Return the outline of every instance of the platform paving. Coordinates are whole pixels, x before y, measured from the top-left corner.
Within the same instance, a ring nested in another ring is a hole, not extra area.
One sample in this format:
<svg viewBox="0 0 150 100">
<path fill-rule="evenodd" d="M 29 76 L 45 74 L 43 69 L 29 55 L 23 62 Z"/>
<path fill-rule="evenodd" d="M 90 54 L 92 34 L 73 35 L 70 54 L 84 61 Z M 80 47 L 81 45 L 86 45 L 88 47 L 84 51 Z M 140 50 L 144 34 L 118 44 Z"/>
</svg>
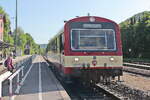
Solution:
<svg viewBox="0 0 150 100">
<path fill-rule="evenodd" d="M 64 89 L 54 75 L 51 71 L 48 65 L 45 61 L 41 56 L 37 56 L 30 67 L 29 68 L 26 76 L 22 86 L 21 85 L 20 91 L 18 95 L 14 95 L 12 100 L 70 100 L 70 98 L 66 91 Z M 9 98 L 5 99 L 6 100 Z"/>
</svg>

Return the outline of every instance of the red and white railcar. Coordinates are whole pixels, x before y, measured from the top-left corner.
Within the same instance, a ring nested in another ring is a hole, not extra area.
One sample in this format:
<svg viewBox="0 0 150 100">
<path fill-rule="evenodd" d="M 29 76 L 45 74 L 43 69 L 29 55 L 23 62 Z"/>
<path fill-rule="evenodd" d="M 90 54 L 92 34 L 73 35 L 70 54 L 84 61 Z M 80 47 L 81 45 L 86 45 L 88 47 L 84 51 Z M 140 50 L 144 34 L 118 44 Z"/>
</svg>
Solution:
<svg viewBox="0 0 150 100">
<path fill-rule="evenodd" d="M 122 47 L 119 27 L 115 22 L 108 19 L 94 16 L 86 16 L 84 17 L 80 17 L 72 19 L 66 22 L 63 29 L 52 39 L 50 40 L 49 47 L 49 51 L 48 55 L 51 62 L 55 65 L 55 69 L 62 75 L 66 77 L 76 77 L 96 82 L 99 82 L 101 79 L 104 80 L 110 79 L 111 77 L 120 76 L 122 75 Z"/>
</svg>

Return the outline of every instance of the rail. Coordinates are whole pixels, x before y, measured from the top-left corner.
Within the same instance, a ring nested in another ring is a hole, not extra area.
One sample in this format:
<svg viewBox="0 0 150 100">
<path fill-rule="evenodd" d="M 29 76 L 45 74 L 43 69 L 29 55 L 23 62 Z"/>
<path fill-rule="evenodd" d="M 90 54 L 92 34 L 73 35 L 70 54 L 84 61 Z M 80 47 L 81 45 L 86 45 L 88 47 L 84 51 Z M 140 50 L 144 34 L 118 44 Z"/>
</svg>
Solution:
<svg viewBox="0 0 150 100">
<path fill-rule="evenodd" d="M 123 63 L 124 66 L 129 66 L 137 68 L 150 70 L 150 66 L 146 65 L 137 64 L 129 63 Z"/>
</svg>

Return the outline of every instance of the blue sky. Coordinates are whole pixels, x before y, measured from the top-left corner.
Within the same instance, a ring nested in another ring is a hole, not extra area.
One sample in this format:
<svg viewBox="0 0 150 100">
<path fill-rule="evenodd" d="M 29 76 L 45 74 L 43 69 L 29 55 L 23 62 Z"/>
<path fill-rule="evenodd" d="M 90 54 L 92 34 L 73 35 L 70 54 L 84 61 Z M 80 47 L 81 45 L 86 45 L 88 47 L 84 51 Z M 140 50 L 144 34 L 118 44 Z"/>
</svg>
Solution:
<svg viewBox="0 0 150 100">
<path fill-rule="evenodd" d="M 38 43 L 48 43 L 48 40 L 54 36 L 63 26 L 64 25 L 63 21 L 66 20 L 72 19 L 76 16 L 85 16 L 88 12 L 91 15 L 103 17 L 113 20 L 118 23 L 119 23 L 132 16 L 137 13 L 144 11 L 150 11 L 150 0 L 18 0 L 18 25 L 23 28 L 24 31 L 30 33 L 33 37 L 37 44 Z M 15 15 L 15 0 L 0 0 L 0 6 L 2 6 L 9 15 L 11 19 L 12 28 L 14 28 L 14 26 L 15 22 L 13 18 Z"/>
</svg>

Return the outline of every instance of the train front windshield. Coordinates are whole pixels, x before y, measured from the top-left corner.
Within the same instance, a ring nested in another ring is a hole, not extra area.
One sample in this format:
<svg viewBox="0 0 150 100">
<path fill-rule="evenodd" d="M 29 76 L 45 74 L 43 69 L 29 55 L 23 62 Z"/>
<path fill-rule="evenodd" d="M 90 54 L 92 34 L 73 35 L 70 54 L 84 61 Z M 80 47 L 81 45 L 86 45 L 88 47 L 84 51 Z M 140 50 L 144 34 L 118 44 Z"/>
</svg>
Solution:
<svg viewBox="0 0 150 100">
<path fill-rule="evenodd" d="M 115 33 L 116 32 L 112 29 L 72 29 L 71 32 L 71 49 L 74 51 L 115 51 L 116 49 Z"/>
</svg>

